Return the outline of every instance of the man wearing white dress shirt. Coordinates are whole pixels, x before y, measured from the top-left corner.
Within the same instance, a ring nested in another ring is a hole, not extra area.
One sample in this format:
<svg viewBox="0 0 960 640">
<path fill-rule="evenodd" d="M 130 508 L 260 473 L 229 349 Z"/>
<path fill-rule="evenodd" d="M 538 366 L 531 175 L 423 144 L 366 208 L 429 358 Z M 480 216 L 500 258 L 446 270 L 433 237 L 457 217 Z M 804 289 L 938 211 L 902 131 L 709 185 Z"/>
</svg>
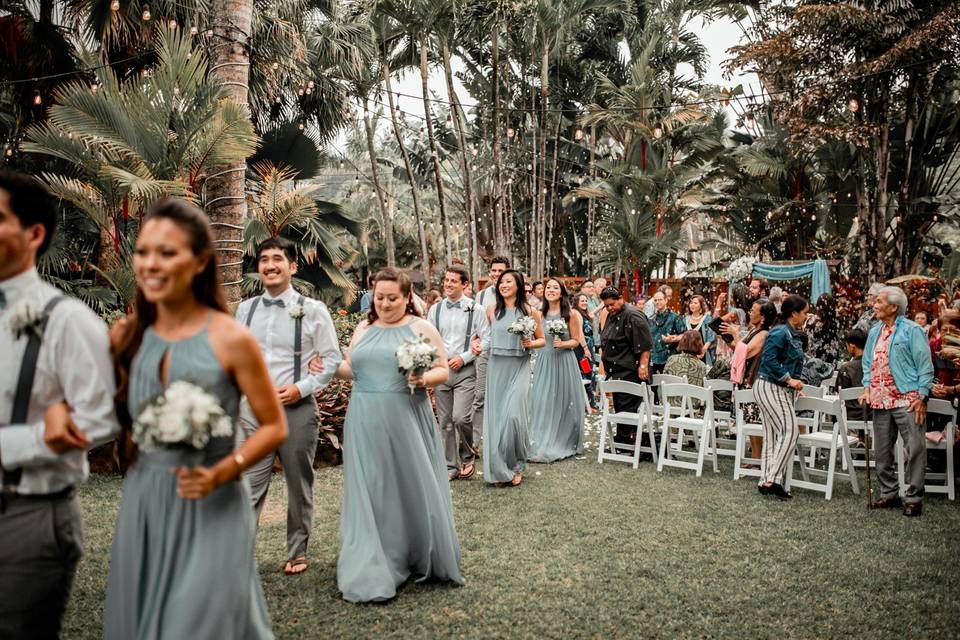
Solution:
<svg viewBox="0 0 960 640">
<path fill-rule="evenodd" d="M 475 366 L 476 370 L 476 387 L 474 398 L 472 425 L 474 436 L 473 441 L 478 448 L 483 428 L 483 423 L 486 377 L 487 355 L 489 344 L 488 334 L 485 340 L 475 339 L 471 346 L 471 350 L 477 358 Z M 479 291 L 475 299 L 477 304 L 482 308 L 493 308 L 496 304 L 496 287 L 500 276 L 511 267 L 508 257 L 496 256 L 490 261 L 488 274 L 489 278 L 487 287 Z"/>
<path fill-rule="evenodd" d="M 258 519 L 265 503 L 275 456 L 279 456 L 285 474 L 288 495 L 287 526 L 288 557 L 284 572 L 288 575 L 298 575 L 307 569 L 307 549 L 313 514 L 313 463 L 318 441 L 318 418 L 315 394 L 330 382 L 342 357 L 333 323 L 325 304 L 299 294 L 290 285 L 297 268 L 295 247 L 288 239 L 270 238 L 258 247 L 258 271 L 265 290 L 264 295 L 246 300 L 238 306 L 236 318 L 250 329 L 261 348 L 288 421 L 289 437 L 274 455 L 269 455 L 248 470 L 245 475 L 250 485 L 251 497 Z M 249 436 L 256 428 L 253 418 L 245 405 L 241 415 L 243 428 Z M 315 357 L 322 359 L 322 372 L 312 375 L 308 370 L 308 362 Z"/>
<path fill-rule="evenodd" d="M 438 330 L 446 346 L 450 375 L 447 382 L 434 389 L 449 479 L 470 479 L 476 471 L 473 432 L 473 411 L 477 380 L 475 364 L 476 356 L 470 347 L 474 337 L 484 339 L 486 332 L 486 315 L 483 307 L 463 295 L 464 288 L 469 282 L 469 273 L 464 266 L 452 265 L 446 269 L 443 283 L 445 296 L 428 310 L 427 318 Z"/>
<path fill-rule="evenodd" d="M 55 228 L 56 212 L 44 187 L 28 176 L 4 172 L 0 174 L 0 353 L 4 354 L 0 375 L 0 462 L 4 484 L 0 497 L 0 638 L 58 638 L 60 624 L 83 545 L 81 514 L 75 489 L 89 475 L 85 449 L 111 440 L 120 429 L 114 411 L 115 386 L 107 327 L 88 307 L 41 280 L 34 265 L 49 244 Z"/>
</svg>

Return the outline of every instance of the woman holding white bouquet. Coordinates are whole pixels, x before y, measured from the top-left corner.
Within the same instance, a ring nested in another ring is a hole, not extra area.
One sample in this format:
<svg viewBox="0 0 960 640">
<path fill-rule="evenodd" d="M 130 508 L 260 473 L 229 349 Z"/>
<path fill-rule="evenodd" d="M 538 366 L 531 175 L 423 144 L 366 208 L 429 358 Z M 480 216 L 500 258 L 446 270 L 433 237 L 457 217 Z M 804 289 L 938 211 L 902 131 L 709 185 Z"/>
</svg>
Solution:
<svg viewBox="0 0 960 640">
<path fill-rule="evenodd" d="M 425 388 L 443 384 L 448 378 L 447 358 L 442 338 L 430 322 L 417 316 L 411 297 L 412 289 L 410 278 L 395 268 L 382 269 L 374 278 L 372 302 L 366 320 L 356 328 L 347 357 L 338 368 L 337 377 L 354 380 L 344 426 L 344 481 L 337 580 L 344 599 L 353 602 L 384 601 L 395 597 L 397 588 L 412 576 L 418 581 L 438 580 L 464 584 L 460 571 L 460 548 L 454 524 L 450 487 L 438 426 Z"/>
<path fill-rule="evenodd" d="M 528 439 L 531 349 L 540 348 L 545 345 L 541 313 L 527 303 L 522 274 L 514 270 L 507 270 L 498 278 L 496 292 L 496 306 L 487 309 L 490 332 L 490 352 L 486 374 L 485 416 L 483 426 L 483 476 L 487 483 L 503 486 L 518 486 L 522 481 L 522 472 L 526 467 Z"/>
<path fill-rule="evenodd" d="M 586 396 L 574 350 L 583 340 L 583 321 L 580 313 L 572 312 L 566 290 L 561 280 L 550 277 L 545 282 L 542 308 L 544 331 L 547 335 L 545 348 L 539 353 L 534 368 L 531 405 L 530 448 L 528 459 L 533 462 L 551 462 L 582 453 L 583 447 L 583 426 L 586 407 Z"/>
<path fill-rule="evenodd" d="M 143 221 L 132 263 L 138 286 L 133 314 L 115 325 L 111 339 L 119 381 L 117 398 L 118 412 L 127 437 L 124 460 L 134 459 L 128 471 L 113 542 L 107 590 L 104 634 L 106 639 L 203 638 L 273 638 L 254 556 L 255 521 L 245 486 L 239 479 L 244 470 L 277 448 L 288 435 L 285 418 L 257 342 L 228 312 L 218 280 L 215 251 L 206 216 L 197 208 L 181 200 L 168 199 L 154 204 Z M 246 395 L 260 426 L 241 448 L 234 450 L 234 427 L 241 395 Z"/>
</svg>

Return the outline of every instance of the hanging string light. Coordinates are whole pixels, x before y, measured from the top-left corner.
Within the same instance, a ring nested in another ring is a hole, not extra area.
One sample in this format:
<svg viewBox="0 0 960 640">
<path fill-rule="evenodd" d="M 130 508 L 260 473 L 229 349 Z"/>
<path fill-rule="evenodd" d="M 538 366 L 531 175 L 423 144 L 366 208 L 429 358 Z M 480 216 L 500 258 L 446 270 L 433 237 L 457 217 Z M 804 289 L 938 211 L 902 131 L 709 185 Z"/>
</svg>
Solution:
<svg viewBox="0 0 960 640">
<path fill-rule="evenodd" d="M 190 27 L 190 33 L 193 37 L 194 36 L 198 35 L 199 31 L 197 26 L 194 25 Z"/>
<path fill-rule="evenodd" d="M 584 136 L 584 132 L 582 128 L 578 127 L 575 132 L 575 140 L 580 141 L 582 140 Z"/>
<path fill-rule="evenodd" d="M 854 113 L 858 111 L 860 107 L 860 103 L 858 98 L 854 95 L 850 95 L 847 100 L 847 106 L 850 111 Z"/>
<path fill-rule="evenodd" d="M 110 4 L 111 11 L 116 12 L 120 10 L 120 4 L 119 0 L 112 0 L 111 5 Z"/>
<path fill-rule="evenodd" d="M 659 139 L 663 136 L 663 130 L 660 124 L 658 122 L 658 124 L 654 126 L 653 133 L 654 138 Z"/>
<path fill-rule="evenodd" d="M 149 22 L 152 16 L 150 10 L 149 5 L 144 5 L 142 12 L 141 17 L 144 22 Z"/>
<path fill-rule="evenodd" d="M 173 30 L 177 29 L 179 25 L 177 21 L 174 19 L 170 19 L 168 22 L 168 28 L 172 30 Z"/>
<path fill-rule="evenodd" d="M 36 107 L 42 105 L 42 97 L 39 91 L 36 91 L 34 96 L 33 99 L 33 103 Z"/>
</svg>

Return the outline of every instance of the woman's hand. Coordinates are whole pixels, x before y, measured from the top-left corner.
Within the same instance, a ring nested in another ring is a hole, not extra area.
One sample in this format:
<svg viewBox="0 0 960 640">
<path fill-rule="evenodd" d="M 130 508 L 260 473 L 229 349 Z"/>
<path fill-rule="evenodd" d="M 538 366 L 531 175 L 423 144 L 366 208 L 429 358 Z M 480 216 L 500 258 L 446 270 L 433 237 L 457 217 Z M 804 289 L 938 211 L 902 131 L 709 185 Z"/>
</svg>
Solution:
<svg viewBox="0 0 960 640">
<path fill-rule="evenodd" d="M 786 382 L 787 386 L 793 389 L 798 391 L 802 391 L 804 387 L 804 383 L 800 380 L 791 378 Z"/>
<path fill-rule="evenodd" d="M 527 337 L 523 337 L 520 342 L 521 342 L 521 344 L 524 348 L 528 349 L 532 348 L 533 344 L 532 339 Z"/>
<path fill-rule="evenodd" d="M 554 335 L 553 343 L 553 347 L 556 349 L 565 348 L 563 342 L 559 337 L 555 336 Z"/>
<path fill-rule="evenodd" d="M 213 470 L 203 466 L 199 466 L 189 469 L 179 466 L 173 469 L 179 480 L 178 493 L 181 498 L 193 500 L 202 499 L 213 491 L 217 486 L 216 476 Z"/>
<path fill-rule="evenodd" d="M 426 383 L 423 374 L 416 374 L 415 372 L 411 372 L 408 376 L 408 385 L 417 388 L 426 388 Z"/>
<path fill-rule="evenodd" d="M 722 333 L 735 337 L 738 335 L 739 325 L 723 322 L 720 326 Z"/>
</svg>

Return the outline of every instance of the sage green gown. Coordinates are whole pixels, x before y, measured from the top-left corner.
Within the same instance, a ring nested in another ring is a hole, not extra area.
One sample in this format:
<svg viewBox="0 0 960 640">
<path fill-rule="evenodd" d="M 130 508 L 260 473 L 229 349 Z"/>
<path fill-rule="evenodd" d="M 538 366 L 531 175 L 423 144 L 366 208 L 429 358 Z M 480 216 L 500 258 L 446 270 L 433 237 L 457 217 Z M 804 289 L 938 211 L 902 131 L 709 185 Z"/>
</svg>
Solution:
<svg viewBox="0 0 960 640">
<path fill-rule="evenodd" d="M 244 639 L 273 638 L 254 555 L 255 521 L 246 487 L 242 481 L 229 482 L 198 501 L 178 497 L 178 481 L 172 470 L 177 466 L 213 465 L 234 449 L 234 436 L 211 439 L 204 449 L 166 449 L 140 453 L 126 478 L 112 547 L 106 601 L 104 637 L 108 640 L 199 639 L 227 638 Z M 206 327 L 194 337 L 172 342 L 163 340 L 148 327 L 131 367 L 128 401 L 133 417 L 164 390 L 158 375 L 164 355 L 168 350 L 168 382 L 186 380 L 213 394 L 236 425 L 240 393 L 221 366 L 210 345 Z"/>
<path fill-rule="evenodd" d="M 345 600 L 352 602 L 384 601 L 395 597 L 397 588 L 412 576 L 418 582 L 432 580 L 465 583 L 460 571 L 461 550 L 455 528 L 449 482 L 438 426 L 426 390 L 418 389 L 411 395 L 406 378 L 398 372 L 396 352 L 403 340 L 417 337 L 409 326 L 385 328 L 370 326 L 351 352 L 353 386 L 344 425 L 343 466 L 344 481 L 337 576 L 338 586 Z"/>
<path fill-rule="evenodd" d="M 530 450 L 528 459 L 537 462 L 551 462 L 583 453 L 583 428 L 586 404 L 586 397 L 574 350 L 554 348 L 553 344 L 554 336 L 546 333 L 546 346 L 538 351 L 534 367 L 531 400 Z M 559 314 L 545 316 L 544 327 L 548 321 L 563 318 Z M 560 339 L 569 341 L 570 335 L 568 327 Z"/>
<path fill-rule="evenodd" d="M 488 483 L 510 482 L 517 473 L 521 473 L 526 467 L 528 445 L 529 401 L 531 381 L 530 352 L 522 347 L 519 336 L 509 333 L 506 329 L 522 314 L 515 309 L 506 309 L 502 319 L 494 317 L 490 326 L 491 342 L 486 374 L 486 391 L 483 427 L 483 480 Z"/>
</svg>

